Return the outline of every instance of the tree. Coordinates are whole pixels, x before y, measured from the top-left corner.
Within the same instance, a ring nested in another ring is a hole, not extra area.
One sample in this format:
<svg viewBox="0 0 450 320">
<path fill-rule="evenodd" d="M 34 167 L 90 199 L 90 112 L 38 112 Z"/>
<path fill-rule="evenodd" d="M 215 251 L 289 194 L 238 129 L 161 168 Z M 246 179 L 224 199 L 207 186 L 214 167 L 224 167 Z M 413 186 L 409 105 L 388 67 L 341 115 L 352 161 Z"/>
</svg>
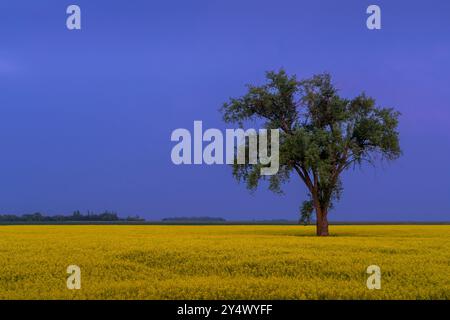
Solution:
<svg viewBox="0 0 450 320">
<path fill-rule="evenodd" d="M 282 194 L 281 185 L 289 180 L 292 173 L 297 174 L 306 186 L 308 191 L 308 200 L 303 202 L 301 212 L 303 221 L 308 221 L 315 210 L 316 222 L 316 232 L 318 236 L 328 236 L 328 213 L 335 201 L 339 200 L 342 192 L 341 173 L 350 168 L 361 165 L 366 162 L 375 165 L 377 160 L 394 160 L 400 156 L 399 134 L 397 130 L 399 113 L 393 109 L 377 107 L 373 98 L 367 96 L 363 93 L 352 99 L 341 98 L 328 73 L 320 74 L 305 80 L 298 81 L 295 75 L 289 76 L 284 70 L 266 73 L 267 83 L 261 86 L 248 85 L 248 91 L 243 97 L 231 98 L 221 109 L 225 123 L 236 123 L 242 128 L 247 121 L 262 121 L 265 129 L 280 129 L 280 168 L 277 174 L 270 176 L 260 175 L 261 164 L 233 164 L 233 174 L 238 181 L 245 181 L 248 189 L 255 190 L 260 180 L 269 179 L 269 189 Z"/>
</svg>

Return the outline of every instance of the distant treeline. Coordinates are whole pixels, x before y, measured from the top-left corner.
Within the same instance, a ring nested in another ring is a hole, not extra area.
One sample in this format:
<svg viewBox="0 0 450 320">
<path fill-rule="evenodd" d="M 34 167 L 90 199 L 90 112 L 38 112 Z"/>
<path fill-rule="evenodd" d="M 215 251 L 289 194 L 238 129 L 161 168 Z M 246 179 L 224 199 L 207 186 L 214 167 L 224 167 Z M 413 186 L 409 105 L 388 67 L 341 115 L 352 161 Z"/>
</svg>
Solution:
<svg viewBox="0 0 450 320">
<path fill-rule="evenodd" d="M 206 222 L 204 223 L 213 222 L 223 222 L 227 221 L 223 218 L 219 217 L 209 217 L 205 216 L 207 217 L 173 217 L 163 218 L 162 221 L 165 222 Z"/>
<path fill-rule="evenodd" d="M 70 215 L 59 215 L 49 216 L 42 214 L 38 212 L 37 213 L 20 215 L 21 216 L 5 214 L 0 215 L 0 222 L 47 222 L 84 221 L 144 221 L 146 220 L 136 216 L 133 217 L 129 216 L 125 218 L 121 218 L 114 212 L 110 212 L 106 211 L 102 213 L 98 214 L 88 211 L 87 214 L 83 214 L 79 211 L 75 211 Z"/>
</svg>

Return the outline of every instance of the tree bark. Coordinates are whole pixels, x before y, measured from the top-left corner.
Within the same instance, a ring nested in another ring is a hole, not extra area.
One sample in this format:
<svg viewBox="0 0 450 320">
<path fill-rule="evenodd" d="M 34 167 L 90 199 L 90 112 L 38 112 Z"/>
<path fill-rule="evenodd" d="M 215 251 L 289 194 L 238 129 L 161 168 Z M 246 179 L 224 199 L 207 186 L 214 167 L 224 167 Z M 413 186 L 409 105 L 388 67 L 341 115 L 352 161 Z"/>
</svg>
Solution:
<svg viewBox="0 0 450 320">
<path fill-rule="evenodd" d="M 317 236 L 327 236 L 329 235 L 328 226 L 327 211 L 319 208 L 316 208 L 316 220 L 317 218 L 316 225 L 316 232 Z"/>
<path fill-rule="evenodd" d="M 324 204 L 321 200 L 318 195 L 318 175 L 314 173 L 314 185 L 310 189 L 312 199 L 314 208 L 316 212 L 316 236 L 329 236 L 327 215 L 328 213 L 328 205 L 324 205 L 329 202 L 328 201 Z"/>
</svg>

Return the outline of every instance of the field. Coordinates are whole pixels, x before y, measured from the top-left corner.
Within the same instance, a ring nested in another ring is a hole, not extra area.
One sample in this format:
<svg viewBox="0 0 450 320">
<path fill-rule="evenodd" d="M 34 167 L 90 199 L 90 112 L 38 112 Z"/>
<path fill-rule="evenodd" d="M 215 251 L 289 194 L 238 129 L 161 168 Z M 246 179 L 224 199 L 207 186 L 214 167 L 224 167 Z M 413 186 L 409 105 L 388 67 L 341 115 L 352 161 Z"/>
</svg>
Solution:
<svg viewBox="0 0 450 320">
<path fill-rule="evenodd" d="M 313 227 L 295 226 L 0 226 L 0 299 L 450 299 L 450 226 L 411 226 L 331 226 L 332 237 L 315 238 Z M 81 290 L 68 290 L 66 286 L 66 267 L 73 263 L 81 268 Z M 381 290 L 368 290 L 366 286 L 366 267 L 374 264 L 381 267 Z"/>
</svg>

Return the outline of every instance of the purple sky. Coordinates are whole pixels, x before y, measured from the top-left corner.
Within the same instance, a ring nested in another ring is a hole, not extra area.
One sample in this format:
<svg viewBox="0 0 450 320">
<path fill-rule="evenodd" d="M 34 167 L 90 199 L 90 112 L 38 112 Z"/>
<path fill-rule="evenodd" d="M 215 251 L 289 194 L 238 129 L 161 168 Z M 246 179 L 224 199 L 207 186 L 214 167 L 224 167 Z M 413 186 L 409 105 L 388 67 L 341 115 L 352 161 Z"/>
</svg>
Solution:
<svg viewBox="0 0 450 320">
<path fill-rule="evenodd" d="M 296 176 L 285 188 L 286 196 L 277 196 L 262 188 L 252 195 L 232 178 L 230 168 L 226 166 L 174 166 L 170 158 L 171 147 L 170 134 L 176 128 L 192 128 L 194 120 L 202 120 L 204 127 L 226 129 L 218 109 L 229 97 L 244 94 L 246 83 L 262 83 L 265 71 L 282 67 L 301 78 L 325 71 L 331 72 L 343 96 L 352 97 L 362 91 L 376 98 L 380 105 L 393 107 L 401 111 L 400 134 L 404 155 L 400 160 L 374 169 L 369 167 L 345 174 L 343 198 L 331 214 L 331 220 L 450 220 L 450 1 L 386 1 L 342 0 L 300 1 L 270 0 L 114 1 L 4 0 L 0 7 L 0 213 L 27 213 L 39 211 L 49 214 L 70 213 L 74 210 L 113 210 L 122 215 L 137 214 L 148 219 L 158 219 L 169 216 L 220 216 L 230 219 L 265 219 L 278 218 L 297 219 L 300 204 L 306 197 L 306 191 Z M 68 31 L 65 25 L 67 5 L 77 3 L 82 9 L 82 31 Z M 382 10 L 382 30 L 372 32 L 366 28 L 366 9 L 369 4 L 378 4 Z"/>
</svg>

